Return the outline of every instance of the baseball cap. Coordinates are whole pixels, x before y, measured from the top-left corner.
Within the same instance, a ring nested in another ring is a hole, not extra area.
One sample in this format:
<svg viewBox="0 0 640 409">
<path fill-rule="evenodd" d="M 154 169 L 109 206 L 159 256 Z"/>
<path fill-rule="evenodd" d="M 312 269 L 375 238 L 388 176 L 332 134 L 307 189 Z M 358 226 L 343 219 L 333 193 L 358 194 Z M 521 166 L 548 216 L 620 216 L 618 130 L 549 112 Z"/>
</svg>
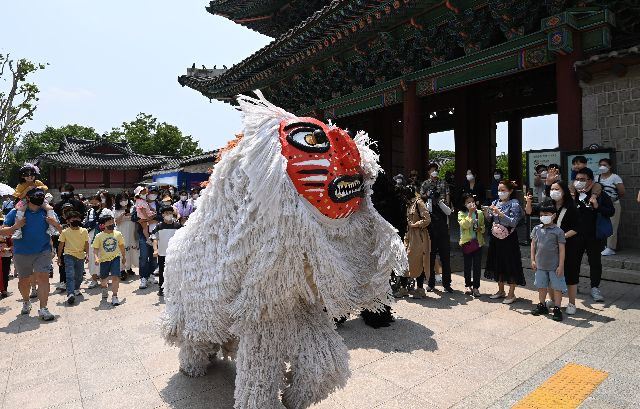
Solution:
<svg viewBox="0 0 640 409">
<path fill-rule="evenodd" d="M 140 193 L 146 189 L 144 186 L 139 186 L 134 189 L 134 195 L 136 195 L 136 196 L 140 194 Z"/>
</svg>

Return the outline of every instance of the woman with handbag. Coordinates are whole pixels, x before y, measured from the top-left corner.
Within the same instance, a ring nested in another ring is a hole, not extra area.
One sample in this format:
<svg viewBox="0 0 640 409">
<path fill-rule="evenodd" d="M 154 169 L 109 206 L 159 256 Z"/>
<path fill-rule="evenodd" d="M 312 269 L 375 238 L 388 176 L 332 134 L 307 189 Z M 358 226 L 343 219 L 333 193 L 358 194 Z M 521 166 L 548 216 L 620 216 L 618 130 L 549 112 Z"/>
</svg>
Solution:
<svg viewBox="0 0 640 409">
<path fill-rule="evenodd" d="M 492 223 L 491 232 L 493 236 L 489 246 L 485 271 L 485 278 L 494 279 L 498 284 L 498 292 L 489 297 L 492 299 L 504 298 L 503 304 L 511 304 L 516 301 L 515 290 L 517 285 L 524 286 L 526 283 L 522 268 L 521 255 L 516 228 L 523 214 L 519 201 L 512 196 L 516 186 L 514 182 L 503 180 L 498 184 L 498 199 L 493 201 L 491 206 L 485 208 L 487 220 Z M 505 283 L 509 283 L 509 293 L 505 294 Z"/>
<path fill-rule="evenodd" d="M 431 221 L 430 215 L 424 202 L 410 191 L 407 191 L 406 196 L 408 202 L 406 214 L 407 218 L 407 231 L 404 242 L 408 253 L 409 269 L 409 277 L 400 277 L 401 287 L 394 295 L 397 299 L 409 295 L 409 290 L 406 288 L 408 284 L 408 278 L 416 278 L 418 288 L 413 293 L 413 298 L 418 299 L 423 298 L 427 295 L 424 289 L 425 272 L 430 272 L 430 256 L 431 246 L 428 228 Z"/>
<path fill-rule="evenodd" d="M 485 221 L 484 214 L 477 209 L 476 198 L 472 193 L 464 193 L 461 199 L 464 208 L 458 212 L 458 220 L 460 228 L 460 239 L 459 243 L 463 251 L 464 269 L 465 289 L 465 294 L 477 297 L 481 296 L 479 290 L 481 274 L 482 246 L 484 245 Z M 473 269 L 473 281 L 472 278 L 472 267 Z"/>
</svg>

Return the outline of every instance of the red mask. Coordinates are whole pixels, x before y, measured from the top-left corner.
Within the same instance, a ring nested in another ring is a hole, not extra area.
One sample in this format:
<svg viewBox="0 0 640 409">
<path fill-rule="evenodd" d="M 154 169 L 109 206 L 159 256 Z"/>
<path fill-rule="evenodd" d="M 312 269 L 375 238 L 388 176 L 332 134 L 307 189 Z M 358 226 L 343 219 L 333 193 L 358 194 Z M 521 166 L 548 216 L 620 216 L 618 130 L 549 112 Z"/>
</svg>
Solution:
<svg viewBox="0 0 640 409">
<path fill-rule="evenodd" d="M 303 196 L 324 215 L 333 219 L 345 218 L 358 209 L 364 195 L 364 185 L 360 165 L 361 159 L 356 144 L 346 132 L 338 128 L 332 128 L 313 118 L 304 117 L 280 122 L 279 132 L 283 155 L 288 160 L 287 172 L 299 194 Z"/>
</svg>

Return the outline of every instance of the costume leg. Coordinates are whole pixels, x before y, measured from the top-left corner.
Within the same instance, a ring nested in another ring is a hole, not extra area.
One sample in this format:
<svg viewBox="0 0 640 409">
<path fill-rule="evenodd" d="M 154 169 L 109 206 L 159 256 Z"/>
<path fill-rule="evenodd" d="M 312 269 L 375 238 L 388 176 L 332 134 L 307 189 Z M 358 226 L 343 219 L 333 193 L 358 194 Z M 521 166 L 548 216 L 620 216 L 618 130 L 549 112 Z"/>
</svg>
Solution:
<svg viewBox="0 0 640 409">
<path fill-rule="evenodd" d="M 210 357 L 216 354 L 219 348 L 219 345 L 206 345 L 198 344 L 188 341 L 184 341 L 180 346 L 179 356 L 180 370 L 188 376 L 195 377 L 204 376 L 207 368 L 210 362 Z"/>
<path fill-rule="evenodd" d="M 283 388 L 285 370 L 284 359 L 284 345 L 283 341 L 287 335 L 281 331 L 283 325 L 271 320 L 266 320 L 256 323 L 245 323 L 240 337 L 236 360 L 236 376 L 234 396 L 235 400 L 234 409 L 282 409 L 283 406 L 279 398 L 279 390 Z M 298 323 L 287 317 L 283 319 L 290 325 Z"/>
<path fill-rule="evenodd" d="M 336 332 L 329 316 L 319 308 L 311 306 L 305 311 L 296 311 L 296 325 L 289 329 L 292 333 L 288 340 L 288 345 L 291 368 L 290 385 L 285 389 L 282 401 L 288 409 L 303 409 L 326 398 L 332 392 L 338 388 L 344 387 L 350 374 L 348 363 L 348 350 L 340 335 Z"/>
</svg>

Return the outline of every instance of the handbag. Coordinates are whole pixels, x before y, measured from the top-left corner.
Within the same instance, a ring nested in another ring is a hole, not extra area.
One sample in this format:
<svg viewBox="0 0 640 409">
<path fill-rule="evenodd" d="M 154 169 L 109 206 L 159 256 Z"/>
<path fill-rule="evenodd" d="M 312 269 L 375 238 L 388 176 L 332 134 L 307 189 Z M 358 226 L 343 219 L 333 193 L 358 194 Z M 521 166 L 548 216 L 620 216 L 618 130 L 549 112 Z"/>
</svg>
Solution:
<svg viewBox="0 0 640 409">
<path fill-rule="evenodd" d="M 596 220 L 596 238 L 601 240 L 609 237 L 613 235 L 613 227 L 610 218 L 602 215 L 598 212 Z"/>
<path fill-rule="evenodd" d="M 464 243 L 461 247 L 463 252 L 463 254 L 468 255 L 473 253 L 479 249 L 480 249 L 479 241 L 477 239 L 473 239 L 468 242 Z"/>
<path fill-rule="evenodd" d="M 491 231 L 492 235 L 498 239 L 502 240 L 506 238 L 512 233 L 514 229 L 510 230 L 506 227 L 502 225 L 497 223 L 493 223 Z"/>
</svg>

